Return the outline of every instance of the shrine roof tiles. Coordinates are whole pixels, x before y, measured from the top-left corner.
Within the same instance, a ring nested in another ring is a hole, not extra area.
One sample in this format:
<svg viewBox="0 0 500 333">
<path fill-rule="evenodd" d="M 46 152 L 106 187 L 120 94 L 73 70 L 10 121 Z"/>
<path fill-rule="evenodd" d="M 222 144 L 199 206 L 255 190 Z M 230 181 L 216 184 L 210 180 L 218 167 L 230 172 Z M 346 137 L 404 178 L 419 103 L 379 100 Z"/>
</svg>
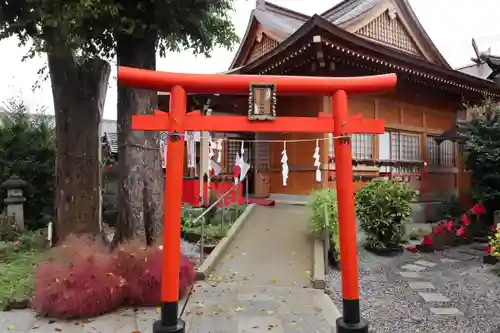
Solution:
<svg viewBox="0 0 500 333">
<path fill-rule="evenodd" d="M 455 70 L 460 72 L 466 74 L 479 78 L 486 80 L 491 73 L 492 72 L 490 67 L 485 63 L 477 64 L 473 63 L 475 64 L 472 64 L 457 68 Z"/>
<path fill-rule="evenodd" d="M 382 0 L 345 0 L 321 14 L 320 16 L 329 21 L 337 25 L 340 25 L 357 17 L 363 14 L 374 7 L 379 4 Z"/>
</svg>

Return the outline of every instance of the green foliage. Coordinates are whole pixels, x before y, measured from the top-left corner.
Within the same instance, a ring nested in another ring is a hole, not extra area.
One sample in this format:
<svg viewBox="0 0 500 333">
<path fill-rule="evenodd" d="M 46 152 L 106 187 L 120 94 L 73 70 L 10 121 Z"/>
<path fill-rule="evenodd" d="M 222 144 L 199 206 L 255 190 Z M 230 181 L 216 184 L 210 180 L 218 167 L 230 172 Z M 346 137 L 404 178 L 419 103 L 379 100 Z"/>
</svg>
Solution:
<svg viewBox="0 0 500 333">
<path fill-rule="evenodd" d="M 472 116 L 470 121 L 459 123 L 459 134 L 464 138 L 464 154 L 466 166 L 471 172 L 471 181 L 473 196 L 475 201 L 484 202 L 486 208 L 497 207 L 500 205 L 500 174 L 498 171 L 498 161 L 500 161 L 500 107 L 491 101 L 486 101 L 484 105 L 472 107 L 469 110 Z"/>
<path fill-rule="evenodd" d="M 451 195 L 443 201 L 441 206 L 440 209 L 440 216 L 441 216 L 440 220 L 444 220 L 455 219 L 459 217 L 463 212 L 460 206 L 459 198 L 455 195 Z"/>
<path fill-rule="evenodd" d="M 54 131 L 47 117 L 42 114 L 31 115 L 27 113 L 27 108 L 23 103 L 11 100 L 7 104 L 7 113 L 3 113 L 2 125 L 0 129 L 0 184 L 14 174 L 27 182 L 27 187 L 23 189 L 26 200 L 24 206 L 25 222 L 28 228 L 36 229 L 45 225 L 53 214 L 55 152 L 54 137 Z M 0 198 L 0 209 L 4 208 L 3 200 L 6 196 L 6 191 L 2 191 Z"/>
<path fill-rule="evenodd" d="M 0 263 L 0 311 L 8 309 L 9 304 L 14 300 L 24 299 L 30 297 L 33 291 L 34 285 L 34 277 L 33 275 L 35 266 L 45 254 L 34 251 L 29 252 L 13 252 L 9 260 L 2 260 Z"/>
<path fill-rule="evenodd" d="M 327 188 L 325 189 L 317 190 L 312 193 L 311 207 L 312 213 L 309 226 L 314 233 L 318 235 L 323 235 L 327 233 L 331 234 L 332 247 L 335 249 L 335 254 L 338 256 L 340 252 L 339 245 L 338 219 L 337 200 L 336 191 L 332 189 Z M 325 212 L 325 207 L 326 209 L 326 215 Z"/>
<path fill-rule="evenodd" d="M 372 181 L 356 193 L 356 211 L 359 219 L 361 227 L 366 234 L 368 247 L 379 249 L 391 249 L 399 246 L 405 235 L 404 223 L 411 214 L 411 208 L 410 204 L 416 195 L 416 191 L 405 183 L 398 183 L 380 178 Z"/>
<path fill-rule="evenodd" d="M 238 40 L 234 27 L 229 17 L 229 12 L 233 10 L 233 0 L 199 0 L 195 1 L 177 0 L 74 0 L 70 1 L 52 0 L 16 0 L 0 2 L 0 39 L 16 35 L 24 46 L 32 41 L 31 56 L 41 51 L 48 50 L 53 53 L 77 50 L 79 55 L 85 58 L 97 56 L 108 58 L 114 57 L 117 36 L 140 38 L 148 34 L 155 34 L 158 38 L 157 45 L 160 55 L 164 56 L 169 51 L 178 51 L 191 48 L 195 54 L 209 55 L 217 44 L 230 49 Z"/>
<path fill-rule="evenodd" d="M 0 241 L 7 242 L 15 241 L 19 235 L 19 231 L 15 221 L 12 217 L 8 217 L 4 213 L 0 214 Z"/>
<path fill-rule="evenodd" d="M 212 244 L 216 243 L 221 239 L 226 236 L 227 232 L 234 223 L 245 210 L 246 206 L 242 205 L 232 205 L 225 208 L 224 212 L 225 212 L 224 224 L 221 223 L 221 210 L 209 220 L 204 215 L 205 221 L 203 228 L 201 226 L 201 219 L 196 222 L 193 221 L 203 212 L 200 210 L 193 211 L 195 210 L 188 208 L 183 208 L 181 223 L 182 223 L 182 232 L 191 233 L 201 235 L 202 229 L 206 242 Z"/>
<path fill-rule="evenodd" d="M 15 307 L 24 304 L 23 307 L 29 306 L 29 302 L 25 301 L 31 296 L 33 289 L 33 274 L 35 266 L 41 259 L 46 257 L 49 253 L 45 247 L 45 236 L 42 231 L 27 231 L 22 233 L 16 232 L 15 238 L 9 240 L 5 239 L 0 239 L 0 311 L 6 310 L 10 307 Z"/>
</svg>

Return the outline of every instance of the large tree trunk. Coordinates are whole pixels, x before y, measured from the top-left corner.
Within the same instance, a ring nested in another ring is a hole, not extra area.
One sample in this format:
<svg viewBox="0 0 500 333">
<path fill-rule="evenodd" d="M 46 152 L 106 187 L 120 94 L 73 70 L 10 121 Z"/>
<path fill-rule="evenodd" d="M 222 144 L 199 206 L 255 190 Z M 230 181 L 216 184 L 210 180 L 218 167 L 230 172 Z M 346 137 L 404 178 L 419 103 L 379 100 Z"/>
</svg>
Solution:
<svg viewBox="0 0 500 333">
<path fill-rule="evenodd" d="M 109 63 L 100 59 L 93 59 L 83 62 L 79 62 L 71 55 L 63 56 L 48 54 L 48 59 L 54 104 L 56 127 L 56 144 L 57 148 L 56 167 L 56 183 L 55 206 L 56 216 L 55 225 L 56 239 L 60 241 L 70 233 L 99 233 L 101 229 L 101 156 L 100 123 L 102 118 L 109 77 L 111 69 Z"/>
<path fill-rule="evenodd" d="M 152 114 L 157 107 L 157 92 L 118 86 L 118 103 L 119 179 L 117 232 L 113 243 L 136 237 L 151 244 L 159 231 L 157 226 L 161 224 L 163 213 L 162 190 L 162 175 L 158 133 L 149 131 L 131 131 L 131 115 L 136 114 Z M 156 34 L 150 35 L 135 39 L 128 36 L 123 38 L 117 38 L 117 57 L 119 66 L 128 66 L 146 69 L 156 69 Z"/>
</svg>

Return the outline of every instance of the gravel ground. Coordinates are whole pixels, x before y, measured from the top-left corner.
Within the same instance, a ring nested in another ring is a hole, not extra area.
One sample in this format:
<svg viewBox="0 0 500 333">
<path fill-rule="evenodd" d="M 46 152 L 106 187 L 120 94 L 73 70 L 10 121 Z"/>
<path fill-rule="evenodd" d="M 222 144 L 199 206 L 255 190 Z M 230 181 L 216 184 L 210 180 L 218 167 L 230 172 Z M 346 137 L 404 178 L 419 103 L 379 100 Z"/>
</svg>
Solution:
<svg viewBox="0 0 500 333">
<path fill-rule="evenodd" d="M 468 245 L 431 254 L 414 254 L 407 252 L 395 257 L 379 257 L 360 248 L 360 287 L 362 314 L 370 323 L 374 333 L 420 332 L 447 333 L 500 333 L 500 278 L 492 272 L 491 266 L 483 265 L 479 256 L 466 253 L 470 252 Z M 448 297 L 451 301 L 441 304 L 430 304 L 425 302 L 416 290 L 409 289 L 405 279 L 399 273 L 403 265 L 413 263 L 418 260 L 424 260 L 438 264 L 419 273 L 425 277 L 418 280 L 432 283 L 435 287 L 434 292 L 440 293 Z M 341 310 L 341 297 L 340 274 L 337 270 L 329 269 L 327 276 L 327 292 Z M 458 308 L 464 315 L 440 316 L 431 313 L 429 308 L 438 306 Z M 453 263 L 442 263 L 442 257 L 458 261 Z"/>
</svg>

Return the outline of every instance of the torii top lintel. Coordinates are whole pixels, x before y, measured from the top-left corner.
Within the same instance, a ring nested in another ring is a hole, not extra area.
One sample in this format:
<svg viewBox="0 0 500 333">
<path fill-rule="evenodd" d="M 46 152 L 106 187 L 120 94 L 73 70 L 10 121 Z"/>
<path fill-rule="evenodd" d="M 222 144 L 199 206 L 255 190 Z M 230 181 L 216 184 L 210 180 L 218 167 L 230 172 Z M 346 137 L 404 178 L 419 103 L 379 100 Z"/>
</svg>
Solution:
<svg viewBox="0 0 500 333">
<path fill-rule="evenodd" d="M 395 74 L 390 74 L 362 77 L 308 77 L 286 76 L 231 75 L 217 74 L 192 74 L 170 73 L 126 67 L 118 67 L 118 80 L 121 84 L 140 89 L 171 92 L 170 112 L 157 112 L 153 115 L 133 115 L 132 120 L 132 129 L 138 130 L 167 131 L 181 133 L 185 131 L 216 131 L 255 132 L 284 132 L 327 133 L 333 132 L 334 126 L 336 135 L 343 135 L 349 133 L 367 133 L 380 134 L 385 132 L 385 124 L 383 120 L 371 119 L 363 119 L 359 116 L 348 117 L 347 112 L 347 93 L 370 93 L 390 91 L 396 86 L 397 78 Z M 277 94 L 286 93 L 309 95 L 324 95 L 337 96 L 332 106 L 332 116 L 322 112 L 316 117 L 277 117 L 271 121 L 253 121 L 244 116 L 222 116 L 206 117 L 197 112 L 186 113 L 186 93 L 248 93 L 250 88 L 251 84 L 267 84 L 274 84 Z M 338 109 L 344 110 L 346 116 L 338 117 Z M 333 118 L 338 118 L 337 125 Z"/>
<path fill-rule="evenodd" d="M 187 93 L 247 93 L 251 83 L 273 83 L 278 94 L 282 93 L 308 95 L 330 95 L 339 90 L 343 90 L 349 93 L 374 93 L 392 91 L 396 85 L 397 79 L 396 74 L 389 74 L 359 77 L 327 77 L 248 75 L 206 74 L 191 74 L 162 72 L 121 66 L 118 70 L 118 80 L 120 84 L 141 89 L 169 92 L 176 85 L 183 87 Z"/>
</svg>

